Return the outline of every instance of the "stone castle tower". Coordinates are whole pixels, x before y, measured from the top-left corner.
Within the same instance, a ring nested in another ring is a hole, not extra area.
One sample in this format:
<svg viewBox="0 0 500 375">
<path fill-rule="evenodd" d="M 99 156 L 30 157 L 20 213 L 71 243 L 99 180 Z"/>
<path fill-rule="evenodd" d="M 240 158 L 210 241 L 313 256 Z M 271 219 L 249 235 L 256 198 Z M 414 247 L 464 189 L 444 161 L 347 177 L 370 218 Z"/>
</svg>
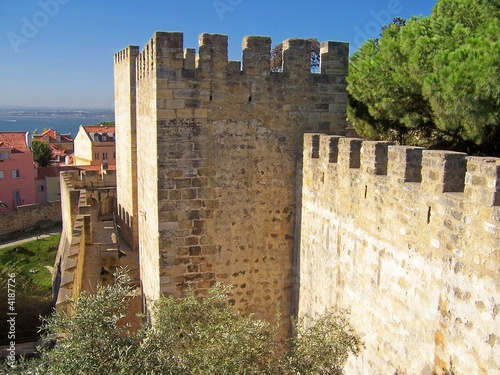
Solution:
<svg viewBox="0 0 500 375">
<path fill-rule="evenodd" d="M 267 317 L 273 316 L 278 301 L 285 319 L 290 316 L 293 304 L 294 257 L 298 241 L 295 225 L 300 197 L 300 169 L 303 132 L 330 132 L 343 135 L 346 125 L 348 43 L 322 42 L 320 74 L 311 73 L 309 40 L 291 39 L 284 41 L 282 73 L 270 72 L 271 38 L 252 36 L 244 38 L 242 62 L 228 61 L 227 35 L 201 34 L 198 54 L 192 49 L 183 49 L 183 33 L 156 32 L 140 53 L 138 47 L 130 46 L 115 54 L 115 106 L 117 145 L 117 195 L 119 219 L 130 244 L 139 251 L 142 288 L 146 304 L 158 298 L 161 293 L 178 296 L 188 287 L 194 287 L 201 295 L 216 281 L 233 284 L 235 307 Z"/>
</svg>

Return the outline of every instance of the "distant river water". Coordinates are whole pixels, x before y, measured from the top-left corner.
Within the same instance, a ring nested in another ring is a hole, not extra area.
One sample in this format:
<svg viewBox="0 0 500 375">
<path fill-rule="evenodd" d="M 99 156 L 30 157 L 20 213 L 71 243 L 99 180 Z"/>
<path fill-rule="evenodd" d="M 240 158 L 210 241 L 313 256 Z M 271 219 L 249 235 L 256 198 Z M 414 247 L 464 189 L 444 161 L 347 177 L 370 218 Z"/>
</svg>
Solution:
<svg viewBox="0 0 500 375">
<path fill-rule="evenodd" d="M 62 134 L 70 133 L 73 138 L 76 136 L 80 125 L 92 125 L 104 122 L 114 121 L 114 117 L 96 117 L 98 116 L 88 117 L 62 116 L 43 116 L 39 117 L 33 116 L 0 116 L 0 132 L 11 131 L 15 131 L 30 132 L 32 135 L 36 128 L 38 133 L 42 133 L 45 128 L 49 128 L 57 131 Z"/>
</svg>

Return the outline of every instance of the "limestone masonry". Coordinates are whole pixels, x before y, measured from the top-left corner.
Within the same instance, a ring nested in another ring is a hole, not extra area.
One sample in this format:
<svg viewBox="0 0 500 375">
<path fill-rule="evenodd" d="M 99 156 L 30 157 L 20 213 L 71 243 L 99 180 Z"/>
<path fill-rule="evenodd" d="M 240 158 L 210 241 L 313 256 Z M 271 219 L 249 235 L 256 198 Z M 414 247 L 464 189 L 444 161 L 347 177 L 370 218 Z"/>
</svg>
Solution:
<svg viewBox="0 0 500 375">
<path fill-rule="evenodd" d="M 278 303 L 284 320 L 294 315 L 314 315 L 329 307 L 351 309 L 353 323 L 364 336 L 366 347 L 359 358 L 350 359 L 347 371 L 351 374 L 428 374 L 454 370 L 458 374 L 500 373 L 499 320 L 500 159 L 468 157 L 464 154 L 394 146 L 344 137 L 346 128 L 348 44 L 330 41 L 321 44 L 319 74 L 310 73 L 310 42 L 298 38 L 284 41 L 282 73 L 269 72 L 271 38 L 253 36 L 244 38 L 242 62 L 228 61 L 227 35 L 201 34 L 198 51 L 183 48 L 183 33 L 157 32 L 143 49 L 131 45 L 114 55 L 117 168 L 117 210 L 119 223 L 130 246 L 139 252 L 141 287 L 146 311 L 161 294 L 180 296 L 191 286 L 202 296 L 216 280 L 234 285 L 233 305 L 242 310 L 273 321 Z"/>
<path fill-rule="evenodd" d="M 350 309 L 352 322 L 365 336 L 365 349 L 360 357 L 349 361 L 346 373 L 373 374 L 401 373 L 414 374 L 431 374 L 453 369 L 455 374 L 498 374 L 500 370 L 499 328 L 500 294 L 498 282 L 500 253 L 500 159 L 469 157 L 461 153 L 425 150 L 421 148 L 391 146 L 384 142 L 372 142 L 321 134 L 306 134 L 304 142 L 304 155 L 300 257 L 300 314 L 314 315 L 331 306 Z"/>
<path fill-rule="evenodd" d="M 56 309 L 66 309 L 68 299 L 77 297 L 82 290 L 86 290 L 90 283 L 91 290 L 95 291 L 98 280 L 89 280 L 89 273 L 85 271 L 86 263 L 90 263 L 88 254 L 93 253 L 100 257 L 100 250 L 92 246 L 94 233 L 103 217 L 112 215 L 116 202 L 116 179 L 114 171 L 105 171 L 101 173 L 97 171 L 68 171 L 60 173 L 61 189 L 62 232 L 53 274 L 55 305 Z M 96 268 L 97 275 L 100 271 L 100 267 Z"/>
<path fill-rule="evenodd" d="M 118 229 L 114 220 L 116 205 L 116 176 L 115 171 L 104 169 L 100 171 L 94 170 L 66 171 L 60 174 L 61 188 L 61 201 L 63 229 L 53 272 L 54 300 L 56 309 L 60 311 L 71 312 L 71 307 L 67 300 L 77 297 L 83 291 L 94 293 L 97 289 L 98 284 L 104 285 L 112 281 L 112 272 L 118 267 L 125 267 L 128 271 L 134 288 L 139 279 L 138 260 L 138 254 L 120 241 Z M 137 313 L 142 312 L 141 299 L 135 296 L 131 300 L 127 317 L 124 322 L 137 329 L 140 323 Z"/>
<path fill-rule="evenodd" d="M 122 227 L 127 227 L 131 244 L 139 247 L 142 289 L 147 305 L 164 293 L 180 296 L 190 285 L 202 294 L 216 281 L 233 284 L 235 307 L 266 317 L 274 313 L 279 302 L 285 319 L 290 316 L 292 304 L 292 274 L 295 233 L 297 171 L 303 132 L 322 131 L 343 133 L 346 126 L 346 79 L 348 60 L 348 44 L 328 41 L 321 46 L 321 74 L 311 74 L 310 59 L 311 44 L 308 40 L 290 39 L 283 43 L 283 73 L 270 73 L 271 40 L 267 37 L 246 37 L 243 42 L 243 62 L 228 61 L 227 35 L 201 34 L 198 54 L 192 49 L 183 49 L 183 33 L 157 32 L 140 53 L 138 47 L 129 47 L 115 55 L 118 210 Z"/>
</svg>

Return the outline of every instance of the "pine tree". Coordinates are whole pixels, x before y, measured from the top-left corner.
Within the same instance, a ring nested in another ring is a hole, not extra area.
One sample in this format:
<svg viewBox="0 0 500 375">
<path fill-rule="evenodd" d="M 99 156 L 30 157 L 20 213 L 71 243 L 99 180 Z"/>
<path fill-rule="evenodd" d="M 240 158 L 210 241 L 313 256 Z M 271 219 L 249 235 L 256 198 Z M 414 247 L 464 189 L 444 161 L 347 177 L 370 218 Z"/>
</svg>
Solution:
<svg viewBox="0 0 500 375">
<path fill-rule="evenodd" d="M 406 23 L 396 22 L 383 28 L 380 38 L 368 41 L 352 56 L 349 69 L 348 88 L 350 97 L 349 116 L 359 134 L 372 139 L 385 139 L 404 144 L 438 148 L 448 148 L 470 153 L 500 155 L 498 140 L 500 133 L 500 4 L 492 0 L 439 0 L 430 16 L 409 19 Z"/>
</svg>

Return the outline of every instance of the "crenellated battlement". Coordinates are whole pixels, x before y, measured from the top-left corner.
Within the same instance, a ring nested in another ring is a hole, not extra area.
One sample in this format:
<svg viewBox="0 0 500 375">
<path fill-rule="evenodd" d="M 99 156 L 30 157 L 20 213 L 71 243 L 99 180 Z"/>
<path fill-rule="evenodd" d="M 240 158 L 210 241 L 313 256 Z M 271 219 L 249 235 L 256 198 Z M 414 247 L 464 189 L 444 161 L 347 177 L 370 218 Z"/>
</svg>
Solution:
<svg viewBox="0 0 500 375">
<path fill-rule="evenodd" d="M 486 267 L 492 274 L 498 271 L 498 264 L 491 257 L 500 242 L 500 159 L 489 157 L 472 157 L 465 154 L 451 151 L 429 150 L 418 147 L 394 146 L 387 142 L 377 142 L 319 134 L 305 134 L 304 139 L 304 165 L 305 185 L 320 195 L 325 202 L 344 202 L 331 208 L 340 215 L 352 218 L 361 227 L 373 235 L 400 245 L 436 255 L 436 250 L 465 254 L 462 260 L 473 268 Z"/>
<path fill-rule="evenodd" d="M 282 72 L 270 72 L 271 38 L 264 36 L 247 36 L 242 41 L 242 61 L 228 61 L 228 39 L 226 35 L 205 33 L 199 36 L 198 52 L 192 48 L 184 49 L 183 32 L 156 32 L 151 39 L 137 55 L 135 64 L 138 90 L 144 90 L 143 95 L 158 87 L 156 105 L 158 119 L 187 118 L 225 119 L 228 115 L 222 111 L 228 107 L 241 118 L 247 118 L 264 109 L 273 108 L 273 123 L 282 123 L 290 116 L 305 116 L 305 122 L 314 129 L 342 134 L 345 128 L 347 95 L 346 82 L 349 48 L 347 43 L 327 42 L 321 44 L 320 74 L 311 73 L 310 57 L 311 45 L 310 40 L 293 38 L 283 41 Z M 135 56 L 136 47 L 129 47 L 115 55 L 115 64 L 119 64 L 129 56 Z"/>
<path fill-rule="evenodd" d="M 271 39 L 266 36 L 248 36 L 243 39 L 242 48 L 242 62 L 228 60 L 228 35 L 204 33 L 200 35 L 198 55 L 194 49 L 183 49 L 183 33 L 175 32 L 156 32 L 139 54 L 138 63 L 138 70 L 143 78 L 147 72 L 161 68 L 156 77 L 166 77 L 173 79 L 192 78 L 192 71 L 196 70 L 199 77 L 222 77 L 235 72 L 235 67 L 239 66 L 238 71 L 253 77 L 266 77 L 270 75 L 270 61 Z M 310 57 L 311 43 L 308 39 L 291 38 L 283 41 L 283 58 L 282 73 L 295 77 L 306 76 L 311 73 Z M 346 74 L 348 61 L 348 43 L 330 42 L 321 43 L 320 59 L 321 63 L 320 74 Z M 137 47 L 131 46 L 115 54 L 115 63 L 119 62 L 136 51 Z"/>
<path fill-rule="evenodd" d="M 137 56 L 139 53 L 139 47 L 137 46 L 129 46 L 114 54 L 114 60 L 115 64 L 119 64 L 130 59 L 134 60 Z"/>
<path fill-rule="evenodd" d="M 478 205 L 491 207 L 500 205 L 500 158 L 486 157 L 472 157 L 460 152 L 433 150 L 428 150 L 420 147 L 398 146 L 392 145 L 388 142 L 364 141 L 360 139 L 320 134 L 306 134 L 304 142 L 305 146 L 304 155 L 310 159 L 317 159 L 325 167 L 338 168 L 344 172 L 350 169 L 359 169 L 360 176 L 365 179 L 375 176 L 386 176 L 388 182 L 394 185 L 403 185 L 407 183 L 419 183 L 417 187 L 422 194 L 462 193 L 461 198 L 472 206 Z M 349 174 L 341 178 L 350 178 Z"/>
<path fill-rule="evenodd" d="M 271 38 L 264 36 L 248 36 L 243 39 L 242 47 L 243 49 L 242 61 L 243 65 L 243 73 L 250 76 L 265 78 L 270 75 L 270 64 Z"/>
</svg>

